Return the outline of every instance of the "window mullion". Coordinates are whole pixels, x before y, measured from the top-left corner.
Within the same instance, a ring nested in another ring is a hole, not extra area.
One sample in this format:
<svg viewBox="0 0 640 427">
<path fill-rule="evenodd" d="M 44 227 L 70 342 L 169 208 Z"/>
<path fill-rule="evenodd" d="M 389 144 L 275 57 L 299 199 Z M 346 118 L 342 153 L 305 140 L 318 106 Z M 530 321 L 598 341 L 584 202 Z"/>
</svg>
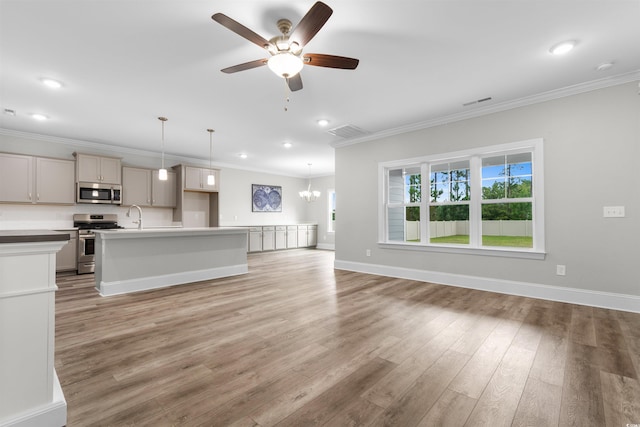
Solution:
<svg viewBox="0 0 640 427">
<path fill-rule="evenodd" d="M 477 156 L 470 157 L 470 166 L 471 180 L 470 184 L 471 188 L 471 197 L 469 209 L 469 234 L 470 232 L 469 241 L 470 247 L 480 247 L 482 242 L 481 236 L 482 232 L 481 214 L 482 210 L 481 206 L 482 200 L 482 191 L 481 158 Z"/>
<path fill-rule="evenodd" d="M 421 166 L 421 190 L 420 213 L 420 241 L 427 244 L 429 241 L 429 216 L 428 214 L 429 210 L 430 192 L 429 169 L 428 163 L 423 163 Z"/>
</svg>

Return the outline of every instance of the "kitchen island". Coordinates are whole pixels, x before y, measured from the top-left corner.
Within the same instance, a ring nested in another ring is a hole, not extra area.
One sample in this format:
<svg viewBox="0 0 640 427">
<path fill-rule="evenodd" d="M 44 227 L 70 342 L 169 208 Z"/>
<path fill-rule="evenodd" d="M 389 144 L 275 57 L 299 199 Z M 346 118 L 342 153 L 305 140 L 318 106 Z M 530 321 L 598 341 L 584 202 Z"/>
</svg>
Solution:
<svg viewBox="0 0 640 427">
<path fill-rule="evenodd" d="M 247 250 L 247 229 L 237 227 L 177 228 L 176 227 L 142 229 L 96 230 L 95 260 L 95 277 L 96 287 L 102 296 L 106 296 L 140 291 L 248 273 Z"/>
</svg>

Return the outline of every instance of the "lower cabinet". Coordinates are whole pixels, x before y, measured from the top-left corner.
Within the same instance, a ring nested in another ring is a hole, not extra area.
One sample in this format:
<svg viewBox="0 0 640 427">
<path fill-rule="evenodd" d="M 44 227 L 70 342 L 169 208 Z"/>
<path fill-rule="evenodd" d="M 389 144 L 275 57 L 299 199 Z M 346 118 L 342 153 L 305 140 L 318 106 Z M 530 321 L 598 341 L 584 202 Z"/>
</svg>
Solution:
<svg viewBox="0 0 640 427">
<path fill-rule="evenodd" d="M 249 227 L 248 240 L 248 252 L 257 252 L 297 248 L 314 247 L 317 245 L 317 225 L 282 225 L 278 226 L 253 226 Z"/>
<path fill-rule="evenodd" d="M 285 226 L 276 226 L 275 229 L 275 248 L 276 250 L 285 249 L 287 248 L 287 227 Z"/>
<path fill-rule="evenodd" d="M 70 239 L 61 250 L 56 253 L 56 272 L 77 270 L 77 254 L 78 234 L 78 230 L 56 230 L 63 232 L 68 232 L 70 236 Z"/>
<path fill-rule="evenodd" d="M 248 252 L 258 252 L 262 251 L 262 227 L 249 227 L 248 240 Z"/>
<path fill-rule="evenodd" d="M 291 226 L 287 226 L 287 248 L 297 248 L 298 246 L 297 231 L 298 227 L 295 225 Z"/>
<path fill-rule="evenodd" d="M 262 228 L 262 250 L 266 251 L 275 250 L 275 226 L 266 226 Z"/>
</svg>

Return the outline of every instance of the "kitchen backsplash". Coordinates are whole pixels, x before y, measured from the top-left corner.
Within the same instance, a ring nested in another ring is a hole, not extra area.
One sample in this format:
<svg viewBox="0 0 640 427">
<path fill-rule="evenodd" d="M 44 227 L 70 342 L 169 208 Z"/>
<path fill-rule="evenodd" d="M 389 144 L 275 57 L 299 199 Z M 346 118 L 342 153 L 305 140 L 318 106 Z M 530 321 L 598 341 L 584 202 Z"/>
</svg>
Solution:
<svg viewBox="0 0 640 427">
<path fill-rule="evenodd" d="M 135 228 L 138 226 L 132 222 L 137 220 L 137 212 L 133 212 L 131 217 L 126 216 L 128 207 L 101 205 L 75 205 L 67 206 L 45 205 L 40 206 L 34 205 L 0 204 L 0 229 L 4 230 L 17 229 L 63 229 L 73 227 L 73 214 L 79 213 L 100 214 L 118 214 L 118 224 L 126 228 Z M 181 225 L 172 221 L 172 208 L 157 208 L 143 207 L 144 226 L 158 226 Z"/>
</svg>

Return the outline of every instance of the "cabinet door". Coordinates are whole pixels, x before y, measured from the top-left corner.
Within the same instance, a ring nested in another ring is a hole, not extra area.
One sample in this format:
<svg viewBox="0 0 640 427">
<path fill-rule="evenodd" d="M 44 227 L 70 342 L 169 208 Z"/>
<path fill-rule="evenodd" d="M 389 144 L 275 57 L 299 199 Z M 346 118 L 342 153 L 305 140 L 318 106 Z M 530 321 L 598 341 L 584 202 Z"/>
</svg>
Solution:
<svg viewBox="0 0 640 427">
<path fill-rule="evenodd" d="M 248 252 L 257 252 L 262 251 L 262 234 L 261 227 L 250 227 L 249 234 L 249 239 Z"/>
<path fill-rule="evenodd" d="M 310 247 L 316 247 L 317 245 L 317 226 L 308 226 L 308 231 L 307 235 L 308 239 L 307 240 L 307 245 Z"/>
<path fill-rule="evenodd" d="M 288 226 L 287 229 L 287 248 L 297 248 L 298 246 L 298 230 L 297 226 Z"/>
<path fill-rule="evenodd" d="M 119 159 L 103 157 L 104 158 L 100 158 L 100 172 L 101 182 L 111 184 L 121 184 L 122 181 L 121 176 L 121 162 Z"/>
<path fill-rule="evenodd" d="M 29 203 L 33 202 L 33 157 L 7 154 L 0 154 L 0 202 L 25 202 Z"/>
<path fill-rule="evenodd" d="M 298 247 L 307 247 L 308 245 L 307 226 L 298 226 Z"/>
<path fill-rule="evenodd" d="M 160 181 L 158 177 L 158 171 L 154 170 L 152 173 L 151 189 L 152 201 L 152 205 L 158 207 L 176 207 L 176 173 L 169 171 L 168 172 L 166 181 Z"/>
<path fill-rule="evenodd" d="M 262 234 L 263 232 L 262 241 L 262 251 L 275 250 L 275 230 L 273 226 L 267 226 L 263 227 Z"/>
<path fill-rule="evenodd" d="M 186 166 L 185 169 L 185 181 L 184 188 L 187 190 L 197 190 L 199 191 L 203 189 L 202 182 L 202 170 L 199 168 L 190 167 Z"/>
<path fill-rule="evenodd" d="M 276 250 L 285 249 L 287 248 L 286 227 L 287 226 L 276 226 L 275 233 L 275 248 Z"/>
<path fill-rule="evenodd" d="M 123 182 L 122 197 L 122 204 L 127 206 L 135 204 L 142 206 L 151 206 L 151 170 L 143 169 L 124 167 L 122 173 Z"/>
<path fill-rule="evenodd" d="M 77 242 L 76 231 L 69 231 L 71 238 L 66 244 L 56 255 L 56 271 L 62 271 L 77 270 Z"/>
<path fill-rule="evenodd" d="M 100 182 L 100 167 L 101 159 L 99 156 L 95 156 L 82 154 L 77 154 L 76 163 L 77 181 L 82 182 Z"/>
<path fill-rule="evenodd" d="M 74 181 L 75 166 L 73 161 L 57 159 L 40 158 L 36 158 L 36 202 L 41 203 L 74 204 L 75 200 Z"/>
</svg>

